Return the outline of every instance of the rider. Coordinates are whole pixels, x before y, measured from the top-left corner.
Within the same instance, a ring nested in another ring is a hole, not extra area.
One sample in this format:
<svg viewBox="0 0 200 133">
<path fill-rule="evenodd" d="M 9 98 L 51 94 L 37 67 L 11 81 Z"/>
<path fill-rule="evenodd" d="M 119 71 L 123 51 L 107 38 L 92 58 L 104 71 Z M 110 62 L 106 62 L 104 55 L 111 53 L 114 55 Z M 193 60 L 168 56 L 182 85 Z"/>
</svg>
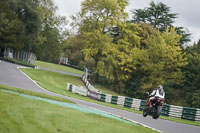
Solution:
<svg viewBox="0 0 200 133">
<path fill-rule="evenodd" d="M 165 93 L 163 89 L 163 86 L 162 85 L 158 85 L 156 89 L 154 89 L 152 93 L 149 95 L 151 103 L 156 97 L 158 97 L 164 99 L 165 95 Z"/>
</svg>

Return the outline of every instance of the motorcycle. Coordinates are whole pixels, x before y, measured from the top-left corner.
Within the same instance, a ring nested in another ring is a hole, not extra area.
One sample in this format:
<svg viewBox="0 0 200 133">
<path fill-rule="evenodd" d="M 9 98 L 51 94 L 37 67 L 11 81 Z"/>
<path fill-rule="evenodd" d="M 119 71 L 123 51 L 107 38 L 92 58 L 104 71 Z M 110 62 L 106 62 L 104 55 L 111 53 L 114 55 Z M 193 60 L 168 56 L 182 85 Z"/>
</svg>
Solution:
<svg viewBox="0 0 200 133">
<path fill-rule="evenodd" d="M 148 115 L 152 115 L 152 118 L 155 119 L 159 118 L 160 115 L 164 104 L 165 99 L 164 98 L 156 97 L 152 100 L 151 101 L 149 95 L 147 98 L 146 106 L 145 104 L 145 109 L 143 111 L 143 117 L 146 117 Z"/>
</svg>

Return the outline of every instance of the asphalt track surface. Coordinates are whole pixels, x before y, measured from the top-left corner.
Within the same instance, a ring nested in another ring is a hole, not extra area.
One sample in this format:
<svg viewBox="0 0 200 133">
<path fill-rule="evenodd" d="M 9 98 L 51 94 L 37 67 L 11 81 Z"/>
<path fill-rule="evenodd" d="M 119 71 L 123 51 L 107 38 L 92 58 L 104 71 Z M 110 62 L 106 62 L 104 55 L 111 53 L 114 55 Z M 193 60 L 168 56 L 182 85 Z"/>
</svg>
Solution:
<svg viewBox="0 0 200 133">
<path fill-rule="evenodd" d="M 142 115 L 113 108 L 104 106 L 89 102 L 84 101 L 69 97 L 65 96 L 64 96 L 50 92 L 42 88 L 37 85 L 23 73 L 18 69 L 19 65 L 9 63 L 2 61 L 0 61 L 0 84 L 8 85 L 9 86 L 13 87 L 20 88 L 36 92 L 43 93 L 53 96 L 61 97 L 69 99 L 79 105 L 87 107 L 96 109 L 113 114 L 139 123 L 150 127 L 163 132 L 170 133 L 199 133 L 200 131 L 200 127 L 189 125 L 174 122 L 166 120 L 159 119 L 155 120 L 150 117 L 145 117 L 147 118 L 142 117 Z"/>
</svg>

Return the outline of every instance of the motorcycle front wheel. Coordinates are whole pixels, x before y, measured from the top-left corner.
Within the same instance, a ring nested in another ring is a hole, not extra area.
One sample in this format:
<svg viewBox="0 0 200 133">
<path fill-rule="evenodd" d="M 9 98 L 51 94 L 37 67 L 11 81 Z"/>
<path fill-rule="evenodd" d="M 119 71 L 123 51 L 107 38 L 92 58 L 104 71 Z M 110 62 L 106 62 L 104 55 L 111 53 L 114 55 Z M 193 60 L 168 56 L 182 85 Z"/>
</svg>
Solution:
<svg viewBox="0 0 200 133">
<path fill-rule="evenodd" d="M 147 113 L 144 108 L 143 113 L 143 117 L 146 117 L 147 115 Z"/>
<path fill-rule="evenodd" d="M 157 106 L 154 111 L 153 115 L 152 116 L 153 120 L 154 119 L 160 118 L 159 117 L 162 110 L 162 107 L 161 106 Z"/>
</svg>

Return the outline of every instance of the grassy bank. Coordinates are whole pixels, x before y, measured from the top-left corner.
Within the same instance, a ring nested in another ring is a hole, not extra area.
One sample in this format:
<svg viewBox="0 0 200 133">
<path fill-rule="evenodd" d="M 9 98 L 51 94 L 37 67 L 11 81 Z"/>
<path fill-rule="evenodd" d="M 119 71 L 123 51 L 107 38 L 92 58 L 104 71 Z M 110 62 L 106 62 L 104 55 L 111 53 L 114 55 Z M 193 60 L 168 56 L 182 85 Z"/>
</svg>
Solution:
<svg viewBox="0 0 200 133">
<path fill-rule="evenodd" d="M 40 67 L 48 68 L 61 71 L 74 73 L 75 74 L 83 74 L 83 71 L 82 71 L 72 68 L 69 67 L 56 64 L 49 63 L 41 61 L 35 61 L 35 64 Z M 106 94 L 117 95 L 115 96 L 121 95 L 113 91 L 107 89 L 106 86 L 103 86 L 98 84 L 94 84 L 94 87 L 98 89 L 100 91 Z M 83 85 L 82 83 L 81 85 Z"/>
<path fill-rule="evenodd" d="M 39 66 L 40 67 L 48 68 L 57 70 L 61 71 L 74 73 L 77 74 L 82 74 L 85 72 L 76 69 L 65 66 L 62 65 L 49 63 L 41 61 L 35 61 L 35 65 Z"/>
<path fill-rule="evenodd" d="M 92 132 L 99 133 L 105 132 L 114 133 L 120 133 L 124 132 L 129 133 L 152 133 L 157 132 L 147 128 L 141 126 L 130 124 L 125 123 L 117 120 L 107 118 L 97 115 L 84 113 L 71 109 L 66 108 L 56 105 L 34 100 L 32 100 L 13 94 L 11 94 L 0 91 L 0 128 L 0 132 L 5 133 L 28 133 L 26 132 L 33 133 L 64 133 L 68 132 L 73 133 L 81 133 L 85 132 L 90 133 L 94 133 Z"/>
<path fill-rule="evenodd" d="M 80 78 L 66 75 L 56 73 L 47 71 L 30 69 L 20 69 L 24 72 L 30 76 L 33 80 L 38 81 L 38 84 L 42 86 L 44 88 L 50 91 L 64 95 L 87 101 L 96 103 L 107 106 L 124 110 L 131 112 L 138 113 L 142 114 L 142 112 L 131 109 L 118 106 L 114 104 L 106 103 L 93 100 L 87 97 L 85 97 L 66 91 L 67 83 L 71 83 L 75 85 L 79 85 L 84 86 Z M 162 116 L 159 118 L 172 121 L 182 123 L 198 126 L 200 126 L 200 123 L 198 122 L 186 120 L 178 118 L 175 118 Z"/>
</svg>

